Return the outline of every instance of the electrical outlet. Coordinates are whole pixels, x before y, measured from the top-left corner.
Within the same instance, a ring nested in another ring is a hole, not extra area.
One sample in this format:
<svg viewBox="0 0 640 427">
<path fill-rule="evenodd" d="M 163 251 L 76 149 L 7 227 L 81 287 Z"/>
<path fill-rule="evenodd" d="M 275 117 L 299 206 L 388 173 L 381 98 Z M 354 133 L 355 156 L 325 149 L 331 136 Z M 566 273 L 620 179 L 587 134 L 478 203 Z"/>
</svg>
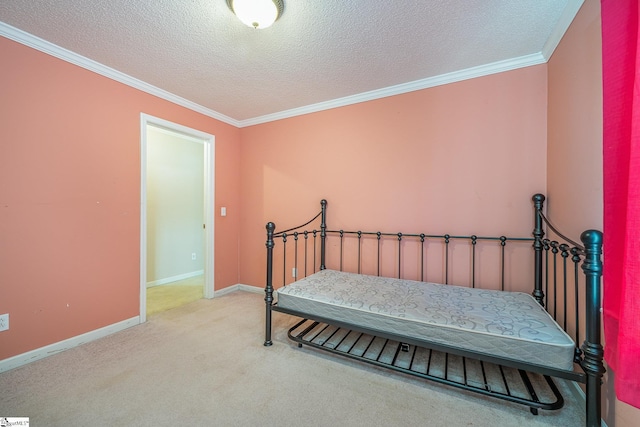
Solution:
<svg viewBox="0 0 640 427">
<path fill-rule="evenodd" d="M 196 253 L 192 253 L 191 255 L 191 259 L 194 260 L 196 260 Z"/>
<path fill-rule="evenodd" d="M 0 315 L 0 331 L 4 331 L 9 329 L 9 313 Z"/>
</svg>

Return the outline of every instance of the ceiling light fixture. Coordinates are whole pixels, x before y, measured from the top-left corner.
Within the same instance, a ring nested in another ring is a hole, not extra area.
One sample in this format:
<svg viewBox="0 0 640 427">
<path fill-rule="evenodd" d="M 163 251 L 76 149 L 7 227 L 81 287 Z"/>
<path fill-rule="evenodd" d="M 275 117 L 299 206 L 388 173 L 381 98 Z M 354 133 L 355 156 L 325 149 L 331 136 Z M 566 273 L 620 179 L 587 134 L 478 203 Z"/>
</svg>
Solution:
<svg viewBox="0 0 640 427">
<path fill-rule="evenodd" d="M 248 26 L 258 29 L 263 29 L 272 25 L 281 15 L 284 8 L 284 4 L 282 0 L 227 0 L 227 5 L 242 22 Z"/>
</svg>

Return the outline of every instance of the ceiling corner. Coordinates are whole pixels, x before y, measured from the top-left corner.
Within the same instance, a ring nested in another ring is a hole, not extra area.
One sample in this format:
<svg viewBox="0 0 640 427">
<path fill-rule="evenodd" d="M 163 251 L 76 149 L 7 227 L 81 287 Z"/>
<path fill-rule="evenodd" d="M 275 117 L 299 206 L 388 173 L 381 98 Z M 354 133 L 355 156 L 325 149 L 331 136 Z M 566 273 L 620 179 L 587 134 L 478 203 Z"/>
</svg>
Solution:
<svg viewBox="0 0 640 427">
<path fill-rule="evenodd" d="M 553 53 L 571 24 L 584 2 L 584 0 L 568 0 L 567 5 L 564 10 L 554 29 L 547 40 L 541 52 L 546 62 L 550 59 Z"/>
</svg>

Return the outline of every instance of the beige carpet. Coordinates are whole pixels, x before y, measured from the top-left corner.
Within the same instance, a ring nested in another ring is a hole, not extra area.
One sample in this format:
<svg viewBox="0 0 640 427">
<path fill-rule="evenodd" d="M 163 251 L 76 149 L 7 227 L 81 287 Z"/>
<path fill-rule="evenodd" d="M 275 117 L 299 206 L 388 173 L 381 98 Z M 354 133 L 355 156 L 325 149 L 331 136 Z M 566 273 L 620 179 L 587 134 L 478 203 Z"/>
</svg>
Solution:
<svg viewBox="0 0 640 427">
<path fill-rule="evenodd" d="M 534 416 L 524 407 L 474 395 L 444 386 L 400 375 L 304 347 L 300 349 L 286 340 L 286 325 L 292 324 L 293 318 L 275 312 L 274 346 L 263 347 L 264 311 L 263 295 L 243 292 L 235 292 L 212 300 L 202 299 L 181 307 L 158 314 L 149 322 L 5 373 L 0 374 L 0 416 L 28 416 L 32 426 L 88 426 L 111 425 L 136 426 L 496 426 L 584 426 L 583 402 L 578 400 L 561 383 L 567 402 L 564 409 Z"/>
<path fill-rule="evenodd" d="M 176 308 L 204 297 L 203 283 L 204 277 L 201 275 L 168 284 L 147 288 L 147 316 L 151 316 L 161 312 Z"/>
</svg>

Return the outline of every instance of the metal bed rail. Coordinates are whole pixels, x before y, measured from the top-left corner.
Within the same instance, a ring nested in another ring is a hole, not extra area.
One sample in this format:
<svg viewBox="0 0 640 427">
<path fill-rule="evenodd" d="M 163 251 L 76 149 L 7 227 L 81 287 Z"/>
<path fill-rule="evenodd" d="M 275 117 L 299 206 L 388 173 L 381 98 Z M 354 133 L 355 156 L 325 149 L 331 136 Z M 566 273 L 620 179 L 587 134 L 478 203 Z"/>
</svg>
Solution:
<svg viewBox="0 0 640 427">
<path fill-rule="evenodd" d="M 398 278 L 426 281 L 434 266 L 425 262 L 430 252 L 426 247 L 436 242 L 441 245 L 442 281 L 434 281 L 447 284 L 452 281 L 451 273 L 459 273 L 458 264 L 453 270 L 451 257 L 460 242 L 467 246 L 468 270 L 468 283 L 461 283 L 458 276 L 453 281 L 456 285 L 484 287 L 478 281 L 478 257 L 485 245 L 498 245 L 500 255 L 492 267 L 499 271 L 500 289 L 506 290 L 508 266 L 512 260 L 506 260 L 512 245 L 532 245 L 534 253 L 529 265 L 533 274 L 533 296 L 574 339 L 575 344 L 574 361 L 584 372 L 571 380 L 585 383 L 587 398 L 587 426 L 600 425 L 601 413 L 600 401 L 602 377 L 605 371 L 603 364 L 603 349 L 600 336 L 602 256 L 602 232 L 589 229 L 581 234 L 582 246 L 562 235 L 544 215 L 544 195 L 537 194 L 532 197 L 534 208 L 534 222 L 533 237 L 520 237 L 411 233 L 391 233 L 375 231 L 328 230 L 326 219 L 327 200 L 321 200 L 321 211 L 305 224 L 277 233 L 274 222 L 267 223 L 267 274 L 265 291 L 266 315 L 265 346 L 271 345 L 271 310 L 283 311 L 275 304 L 273 296 L 275 287 L 283 286 L 327 267 L 363 274 L 364 266 L 363 250 L 365 240 L 375 240 L 375 274 L 389 276 L 389 264 Z M 402 277 L 407 270 L 408 258 L 419 264 L 417 277 Z M 278 284 L 273 281 L 274 256 L 282 267 L 282 279 Z M 419 256 L 408 256 L 406 252 L 409 242 L 418 242 Z M 393 261 L 382 260 L 389 247 L 393 247 Z M 319 219 L 320 226 L 305 228 Z M 357 255 L 348 255 L 347 247 L 356 251 Z M 329 259 L 327 255 L 327 246 L 333 246 Z M 553 233 L 554 238 L 545 237 L 545 232 Z M 483 270 L 488 266 L 484 261 L 480 261 Z M 276 240 L 280 249 L 275 252 Z M 292 267 L 292 275 L 288 275 L 288 269 Z M 314 343 L 304 342 L 315 347 Z"/>
<path fill-rule="evenodd" d="M 468 276 L 463 284 L 475 288 L 478 281 L 479 252 L 494 246 L 498 253 L 491 268 L 495 269 L 500 290 L 505 290 L 507 261 L 510 245 L 531 244 L 536 240 L 532 237 L 489 236 L 412 233 L 394 233 L 375 231 L 324 230 L 312 229 L 299 231 L 274 233 L 274 242 L 279 241 L 279 261 L 281 278 L 275 286 L 285 286 L 292 282 L 328 267 L 341 271 L 350 271 L 363 275 L 363 265 L 367 260 L 375 266 L 369 274 L 381 276 L 383 267 L 393 268 L 395 277 L 423 281 L 427 281 L 427 275 L 437 269 L 441 274 L 441 283 L 451 284 L 452 258 L 455 254 L 464 251 L 464 257 L 468 259 Z M 337 239 L 338 255 L 331 260 L 322 262 L 323 255 L 321 244 L 329 245 Z M 428 269 L 427 262 L 430 252 L 438 252 L 442 262 L 440 267 Z M 412 277 L 406 277 L 407 258 L 411 258 L 417 264 L 414 269 L 418 272 Z M 387 262 L 383 257 L 384 248 L 393 245 L 393 262 Z M 375 251 L 365 259 L 364 248 Z M 411 253 L 407 255 L 409 243 L 418 244 L 410 249 Z M 438 247 L 435 251 L 427 250 L 429 245 Z M 355 260 L 348 265 L 348 259 L 351 254 Z M 344 248 L 350 245 L 350 251 Z M 489 263 L 482 263 L 484 268 Z M 292 272 L 289 277 L 289 267 Z"/>
<path fill-rule="evenodd" d="M 536 374 L 519 369 L 456 355 L 387 338 L 381 337 L 318 321 L 303 319 L 292 327 L 288 332 L 289 339 L 297 343 L 299 347 L 305 345 L 370 364 L 465 390 L 527 406 L 533 414 L 538 414 L 538 409 L 555 410 L 563 408 L 564 400 L 557 386 L 549 375 Z"/>
</svg>

